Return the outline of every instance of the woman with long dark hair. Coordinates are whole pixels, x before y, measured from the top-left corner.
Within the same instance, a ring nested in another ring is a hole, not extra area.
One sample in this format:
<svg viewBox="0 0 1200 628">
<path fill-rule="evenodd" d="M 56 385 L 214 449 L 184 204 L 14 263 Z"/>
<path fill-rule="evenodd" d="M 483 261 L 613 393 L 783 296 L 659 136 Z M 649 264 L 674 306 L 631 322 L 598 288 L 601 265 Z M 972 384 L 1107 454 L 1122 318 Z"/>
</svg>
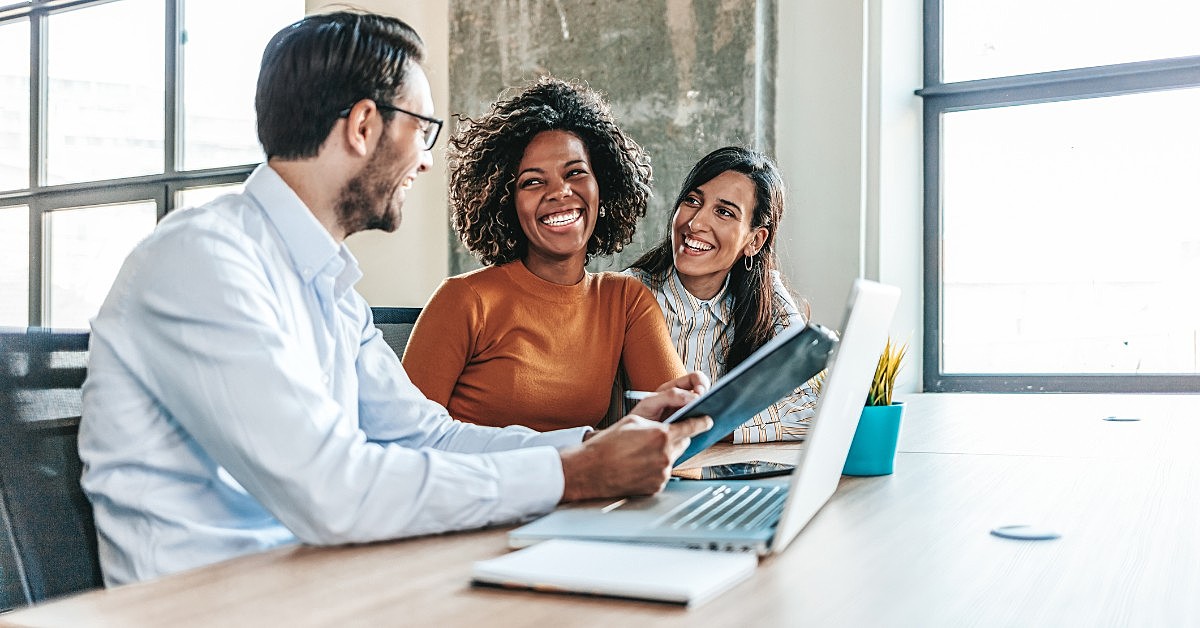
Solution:
<svg viewBox="0 0 1200 628">
<path fill-rule="evenodd" d="M 776 165 L 768 157 L 749 149 L 730 146 L 713 151 L 696 164 L 686 178 L 677 197 L 669 233 L 663 241 L 632 264 L 627 272 L 641 280 L 655 295 L 666 318 L 674 344 L 687 369 L 707 372 L 715 381 L 790 324 L 805 324 L 806 316 L 784 284 L 775 251 L 776 234 L 785 206 L 784 183 Z M 734 443 L 803 439 L 817 401 L 811 387 L 806 384 L 738 428 L 732 435 Z"/>
</svg>

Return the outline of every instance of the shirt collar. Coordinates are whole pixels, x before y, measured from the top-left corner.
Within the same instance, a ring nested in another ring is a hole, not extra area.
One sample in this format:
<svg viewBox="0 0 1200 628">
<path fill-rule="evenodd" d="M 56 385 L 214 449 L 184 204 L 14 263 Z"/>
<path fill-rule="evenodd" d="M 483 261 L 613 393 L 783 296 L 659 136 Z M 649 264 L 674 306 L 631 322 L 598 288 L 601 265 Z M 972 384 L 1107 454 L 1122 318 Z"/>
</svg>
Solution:
<svg viewBox="0 0 1200 628">
<path fill-rule="evenodd" d="M 353 286 L 362 275 L 356 260 L 344 243 L 338 244 L 291 188 L 268 164 L 262 163 L 247 179 L 244 188 L 246 195 L 253 199 L 275 227 L 292 261 L 295 270 L 307 284 L 322 273 L 327 271 L 337 275 L 336 288 L 341 293 Z"/>
<path fill-rule="evenodd" d="M 668 280 L 669 285 L 668 289 L 681 297 L 680 301 L 673 299 L 667 299 L 670 308 L 678 316 L 690 319 L 707 304 L 713 315 L 724 324 L 728 325 L 732 319 L 733 302 L 733 294 L 728 290 L 730 278 L 728 274 L 724 283 L 718 293 L 708 300 L 700 300 L 689 292 L 684 285 L 676 270 L 672 268 Z M 691 311 L 678 311 L 684 302 L 688 303 L 686 308 Z"/>
</svg>

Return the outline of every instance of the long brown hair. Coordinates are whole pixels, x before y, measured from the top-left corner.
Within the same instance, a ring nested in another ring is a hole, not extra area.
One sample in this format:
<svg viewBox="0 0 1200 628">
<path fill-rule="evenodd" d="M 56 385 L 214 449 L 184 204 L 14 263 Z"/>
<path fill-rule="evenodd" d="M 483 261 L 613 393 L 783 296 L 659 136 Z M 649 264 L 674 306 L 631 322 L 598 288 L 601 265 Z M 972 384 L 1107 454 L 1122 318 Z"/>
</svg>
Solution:
<svg viewBox="0 0 1200 628">
<path fill-rule="evenodd" d="M 735 262 L 730 271 L 729 286 L 734 301 L 733 318 L 733 337 L 724 359 L 725 370 L 732 369 L 775 335 L 775 321 L 787 314 L 775 302 L 771 274 L 779 266 L 774 246 L 777 230 L 785 207 L 785 190 L 783 180 L 775 163 L 763 154 L 743 147 L 729 146 L 715 150 L 704 157 L 689 172 L 676 198 L 674 207 L 678 207 L 691 192 L 724 172 L 731 171 L 743 174 L 755 185 L 756 201 L 751 222 L 751 229 L 766 228 L 767 234 L 762 248 L 751 259 L 747 270 L 744 257 Z M 630 265 L 649 274 L 656 290 L 667 280 L 673 268 L 672 228 L 668 228 L 665 239 Z"/>
</svg>

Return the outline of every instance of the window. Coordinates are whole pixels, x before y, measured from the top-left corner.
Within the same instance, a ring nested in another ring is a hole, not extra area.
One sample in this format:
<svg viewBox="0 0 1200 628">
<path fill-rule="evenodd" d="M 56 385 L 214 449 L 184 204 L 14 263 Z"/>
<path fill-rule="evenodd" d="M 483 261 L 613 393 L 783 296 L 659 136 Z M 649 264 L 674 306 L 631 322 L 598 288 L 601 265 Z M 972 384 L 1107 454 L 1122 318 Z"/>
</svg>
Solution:
<svg viewBox="0 0 1200 628">
<path fill-rule="evenodd" d="M 1192 0 L 1126 0 L 1117 2 L 1008 0 L 926 0 L 924 116 L 925 132 L 925 391 L 1200 391 L 1200 162 L 1200 37 L 1200 4 Z"/>
<path fill-rule="evenodd" d="M 36 0 L 0 4 L 0 326 L 84 327 L 98 309 L 126 255 L 167 212 L 235 190 L 262 158 L 255 134 L 253 100 L 258 64 L 265 44 L 276 31 L 303 16 L 304 0 L 102 0 L 86 1 Z"/>
<path fill-rule="evenodd" d="M 0 326 L 17 321 L 28 321 L 28 246 L 29 242 L 28 227 L 28 206 L 16 206 L 0 207 L 0 294 L 4 295 L 0 300 Z"/>
<path fill-rule="evenodd" d="M 180 190 L 176 197 L 176 206 L 182 208 L 195 207 L 206 203 L 226 194 L 240 193 L 244 187 L 240 184 L 229 184 L 188 188 Z"/>
</svg>

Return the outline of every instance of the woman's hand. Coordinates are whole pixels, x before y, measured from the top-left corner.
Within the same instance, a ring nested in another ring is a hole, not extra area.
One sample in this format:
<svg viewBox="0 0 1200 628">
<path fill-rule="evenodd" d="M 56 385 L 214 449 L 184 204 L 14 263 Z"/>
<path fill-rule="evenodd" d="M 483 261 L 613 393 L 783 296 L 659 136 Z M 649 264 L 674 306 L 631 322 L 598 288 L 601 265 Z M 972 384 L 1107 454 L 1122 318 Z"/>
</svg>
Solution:
<svg viewBox="0 0 1200 628">
<path fill-rule="evenodd" d="M 657 421 L 662 421 L 679 408 L 689 403 L 697 397 L 707 391 L 711 384 L 709 377 L 702 372 L 694 371 L 665 383 L 658 388 L 655 394 L 641 401 L 631 410 L 631 414 Z"/>
<path fill-rule="evenodd" d="M 665 383 L 658 388 L 655 392 L 661 392 L 676 388 L 693 392 L 697 395 L 704 394 L 712 384 L 708 375 L 699 371 L 692 371 L 680 377 Z"/>
</svg>

